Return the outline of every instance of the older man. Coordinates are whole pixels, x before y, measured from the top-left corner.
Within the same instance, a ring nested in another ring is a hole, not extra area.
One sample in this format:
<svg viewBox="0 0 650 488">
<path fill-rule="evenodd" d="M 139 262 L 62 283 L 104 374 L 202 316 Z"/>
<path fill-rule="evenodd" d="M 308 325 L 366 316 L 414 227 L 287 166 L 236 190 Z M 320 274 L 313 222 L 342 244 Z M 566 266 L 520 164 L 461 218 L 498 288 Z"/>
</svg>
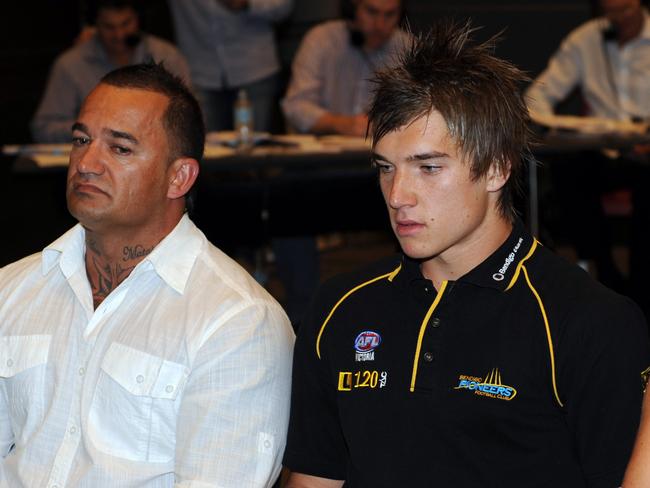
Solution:
<svg viewBox="0 0 650 488">
<path fill-rule="evenodd" d="M 187 195 L 196 180 L 205 142 L 200 106 L 183 84 L 160 65 L 133 65 L 108 73 L 86 99 L 72 129 L 73 144 L 67 182 L 68 209 L 80 223 L 39 253 L 0 269 L 0 486 L 49 487 L 79 486 L 96 487 L 170 487 L 175 486 L 270 487 L 279 472 L 287 425 L 292 331 L 281 307 L 238 265 L 209 243 L 185 213 Z"/>
</svg>

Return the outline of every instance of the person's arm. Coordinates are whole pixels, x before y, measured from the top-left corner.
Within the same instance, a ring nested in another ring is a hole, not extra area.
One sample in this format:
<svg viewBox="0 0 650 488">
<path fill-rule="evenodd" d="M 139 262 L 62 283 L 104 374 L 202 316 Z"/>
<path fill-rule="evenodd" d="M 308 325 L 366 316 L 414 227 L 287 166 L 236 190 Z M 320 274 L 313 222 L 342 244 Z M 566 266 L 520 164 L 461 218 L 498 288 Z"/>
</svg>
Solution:
<svg viewBox="0 0 650 488">
<path fill-rule="evenodd" d="M 74 82 L 63 62 L 59 58 L 55 63 L 51 71 L 43 97 L 31 123 L 32 137 L 36 143 L 52 143 L 69 142 L 71 138 L 71 129 L 81 104 Z"/>
<path fill-rule="evenodd" d="M 640 426 L 635 445 L 630 461 L 626 471 L 623 483 L 622 488 L 646 488 L 650 486 L 650 394 L 646 392 L 644 402 Z"/>
<path fill-rule="evenodd" d="M 318 134 L 338 134 L 361 137 L 366 135 L 368 123 L 368 118 L 366 114 L 349 115 L 345 115 L 326 112 L 315 122 L 309 131 Z"/>
<path fill-rule="evenodd" d="M 534 81 L 526 92 L 527 103 L 534 121 L 535 114 L 546 115 L 553 115 L 555 105 L 566 97 L 580 81 L 580 73 L 583 61 L 579 48 L 572 35 L 563 41 L 559 49 L 550 59 L 547 67 Z"/>
<path fill-rule="evenodd" d="M 297 473 L 291 473 L 287 482 L 284 488 L 341 488 L 345 482 L 341 480 L 334 480 L 318 477 Z"/>
<path fill-rule="evenodd" d="M 179 410 L 176 447 L 175 475 L 177 487 L 206 486 L 217 486 L 225 488 L 259 488 L 272 486 L 280 472 L 282 452 L 285 446 L 289 409 L 291 364 L 293 335 L 288 319 L 279 306 L 263 301 L 233 311 L 231 315 L 217 318 L 207 339 L 197 352 Z"/>
<path fill-rule="evenodd" d="M 603 304 L 592 304 L 589 308 L 567 318 L 568 323 L 564 337 L 559 337 L 558 364 L 558 377 L 559 395 L 564 405 L 567 423 L 575 443 L 574 449 L 588 488 L 614 488 L 620 486 L 636 435 L 641 412 L 643 383 L 641 373 L 650 365 L 650 350 L 647 327 L 641 311 L 628 299 L 619 296 Z"/>
<path fill-rule="evenodd" d="M 313 132 L 326 124 L 321 122 L 321 127 L 316 126 L 319 120 L 332 115 L 323 105 L 322 96 L 324 77 L 324 57 L 328 49 L 332 48 L 322 30 L 317 27 L 306 34 L 296 54 L 292 67 L 292 76 L 285 97 L 281 103 L 284 114 L 290 126 L 299 132 Z M 334 132 L 333 127 L 329 127 L 329 132 Z M 325 129 L 319 132 L 327 132 Z"/>
</svg>

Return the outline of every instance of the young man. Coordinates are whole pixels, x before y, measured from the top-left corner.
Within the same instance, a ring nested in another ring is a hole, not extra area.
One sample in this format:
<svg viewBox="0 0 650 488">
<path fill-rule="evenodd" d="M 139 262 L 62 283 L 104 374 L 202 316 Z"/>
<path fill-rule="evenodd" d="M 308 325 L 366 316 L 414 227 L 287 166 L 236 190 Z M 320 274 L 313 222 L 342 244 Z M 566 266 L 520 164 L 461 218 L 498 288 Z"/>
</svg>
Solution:
<svg viewBox="0 0 650 488">
<path fill-rule="evenodd" d="M 333 280 L 323 287 L 299 332 L 295 351 L 291 417 L 285 464 L 292 472 L 290 488 L 433 486 L 476 487 L 619 487 L 638 423 L 642 392 L 641 373 L 650 362 L 646 326 L 636 305 L 600 285 L 581 270 L 559 259 L 528 234 L 513 210 L 512 198 L 529 144 L 528 114 L 518 87 L 525 77 L 514 66 L 493 56 L 491 43 L 477 44 L 471 40 L 471 28 L 444 24 L 418 39 L 396 67 L 378 75 L 377 90 L 369 114 L 375 163 L 391 223 L 404 254 L 358 273 Z"/>
<path fill-rule="evenodd" d="M 89 15 L 95 26 L 95 33 L 88 39 L 79 43 L 67 50 L 56 59 L 51 70 L 43 97 L 31 123 L 32 134 L 35 141 L 40 143 L 69 141 L 70 128 L 85 98 L 104 75 L 114 69 L 128 65 L 152 61 L 163 62 L 168 69 L 189 84 L 190 78 L 189 68 L 185 59 L 177 49 L 166 40 L 141 32 L 136 0 L 98 0 Z"/>
<path fill-rule="evenodd" d="M 197 102 L 183 84 L 160 65 L 129 66 L 107 74 L 87 98 L 74 125 L 67 188 L 68 208 L 80 223 L 40 253 L 0 269 L 0 486 L 52 487 L 77 486 L 108 487 L 124 486 L 155 487 L 187 486 L 270 487 L 279 472 L 288 419 L 292 333 L 287 317 L 277 303 L 239 266 L 209 243 L 185 213 L 187 195 L 196 180 L 204 145 L 203 119 Z"/>
</svg>

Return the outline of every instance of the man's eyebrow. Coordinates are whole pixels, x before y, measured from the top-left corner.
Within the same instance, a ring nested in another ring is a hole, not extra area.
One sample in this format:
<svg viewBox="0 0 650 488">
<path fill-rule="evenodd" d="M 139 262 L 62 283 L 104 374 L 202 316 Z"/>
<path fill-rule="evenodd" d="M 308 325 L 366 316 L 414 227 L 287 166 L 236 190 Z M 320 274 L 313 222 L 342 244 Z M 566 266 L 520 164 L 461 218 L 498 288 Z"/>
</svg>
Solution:
<svg viewBox="0 0 650 488">
<path fill-rule="evenodd" d="M 114 130 L 112 129 L 106 129 L 106 133 L 107 131 L 111 137 L 119 139 L 125 139 L 135 144 L 138 144 L 139 142 L 137 138 L 131 134 L 126 132 Z"/>
<path fill-rule="evenodd" d="M 71 130 L 72 131 L 78 131 L 86 133 L 88 133 L 88 129 L 86 125 L 82 123 L 78 122 L 76 122 L 72 125 Z"/>
<path fill-rule="evenodd" d="M 383 161 L 388 162 L 388 160 L 386 158 L 379 154 L 373 151 L 370 156 L 371 161 Z"/>
<path fill-rule="evenodd" d="M 424 161 L 439 158 L 447 157 L 450 156 L 446 153 L 437 151 L 433 151 L 431 152 L 423 153 L 411 155 L 406 158 L 406 161 Z"/>
</svg>

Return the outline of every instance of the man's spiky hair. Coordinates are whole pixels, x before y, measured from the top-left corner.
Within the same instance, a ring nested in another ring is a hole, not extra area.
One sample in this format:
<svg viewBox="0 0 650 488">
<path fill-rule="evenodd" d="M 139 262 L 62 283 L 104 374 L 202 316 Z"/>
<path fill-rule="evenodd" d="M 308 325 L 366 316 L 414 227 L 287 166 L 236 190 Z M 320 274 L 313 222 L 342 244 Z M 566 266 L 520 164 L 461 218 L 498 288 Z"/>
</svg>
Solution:
<svg viewBox="0 0 650 488">
<path fill-rule="evenodd" d="M 470 167 L 472 178 L 478 179 L 485 175 L 494 163 L 501 171 L 510 171 L 510 178 L 500 196 L 499 211 L 507 218 L 514 218 L 513 195 L 517 188 L 523 160 L 529 159 L 530 132 L 528 111 L 520 87 L 529 78 L 511 63 L 495 56 L 494 49 L 498 35 L 481 44 L 473 41 L 472 36 L 476 30 L 469 22 L 460 24 L 449 21 L 436 23 L 428 32 L 413 37 L 412 43 L 400 56 L 396 66 L 380 71 L 373 80 L 376 84 L 373 101 L 369 113 L 369 126 L 374 145 L 385 135 L 435 111 L 441 114 L 453 139 Z"/>
</svg>

